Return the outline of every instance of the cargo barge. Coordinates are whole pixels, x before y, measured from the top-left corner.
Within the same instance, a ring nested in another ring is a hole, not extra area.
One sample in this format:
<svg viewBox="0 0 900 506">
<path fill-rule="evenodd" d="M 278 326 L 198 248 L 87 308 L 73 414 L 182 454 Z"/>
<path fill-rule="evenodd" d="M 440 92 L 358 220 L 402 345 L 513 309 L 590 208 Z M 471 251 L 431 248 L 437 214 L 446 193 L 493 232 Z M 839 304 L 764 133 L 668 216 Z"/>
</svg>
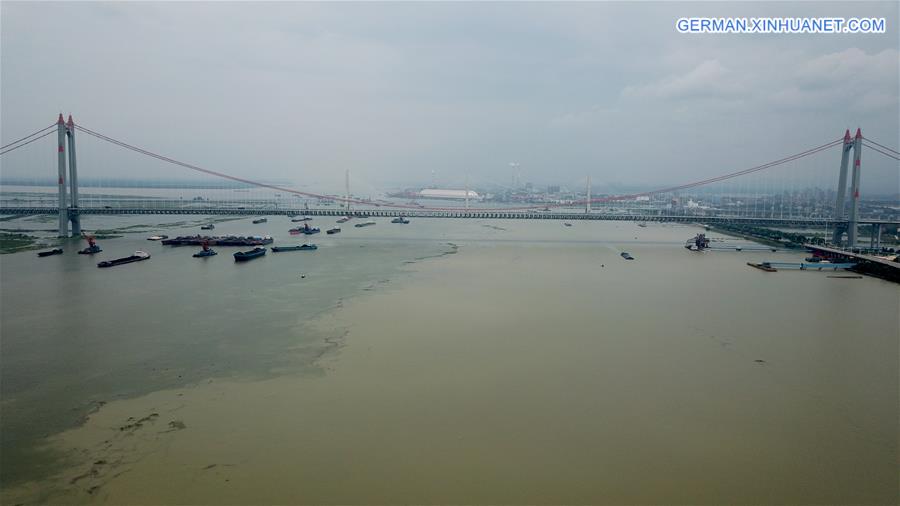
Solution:
<svg viewBox="0 0 900 506">
<path fill-rule="evenodd" d="M 236 262 L 247 261 L 252 259 L 261 257 L 265 255 L 267 250 L 266 248 L 257 247 L 252 250 L 244 252 L 237 252 L 233 254 L 233 256 Z"/>
<path fill-rule="evenodd" d="M 318 245 L 312 244 L 303 244 L 305 245 L 287 246 L 278 246 L 272 247 L 272 252 L 302 251 L 311 250 L 316 250 Z"/>
<path fill-rule="evenodd" d="M 270 244 L 275 240 L 270 236 L 205 236 L 198 235 L 194 236 L 182 236 L 171 239 L 162 240 L 162 245 L 181 246 L 201 246 L 205 243 L 211 246 L 257 246 Z"/>
<path fill-rule="evenodd" d="M 97 265 L 98 268 L 106 268 L 114 266 L 146 260 L 150 258 L 150 254 L 146 252 L 140 251 L 136 251 L 132 256 L 112 260 L 99 262 Z"/>
</svg>

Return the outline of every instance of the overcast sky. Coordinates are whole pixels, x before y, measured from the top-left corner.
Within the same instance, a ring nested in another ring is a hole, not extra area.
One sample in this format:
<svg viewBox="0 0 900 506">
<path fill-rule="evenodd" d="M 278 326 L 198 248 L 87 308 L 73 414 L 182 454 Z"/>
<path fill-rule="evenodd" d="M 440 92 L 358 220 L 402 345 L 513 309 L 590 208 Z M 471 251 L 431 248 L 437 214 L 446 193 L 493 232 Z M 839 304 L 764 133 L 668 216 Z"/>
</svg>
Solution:
<svg viewBox="0 0 900 506">
<path fill-rule="evenodd" d="M 591 174 L 595 183 L 675 183 L 744 168 L 816 146 L 860 125 L 868 137 L 897 148 L 898 133 L 898 3 L 619 3 L 63 3 L 2 2 L 1 94 L 3 143 L 51 123 L 60 110 L 91 129 L 191 162 L 233 174 L 296 181 L 306 187 L 340 185 L 346 167 L 362 180 L 383 186 L 430 181 L 432 169 L 447 184 L 459 183 L 467 172 L 476 181 L 510 182 L 509 161 L 520 162 L 524 180 L 573 183 Z M 886 16 L 886 35 L 686 35 L 675 32 L 675 19 L 687 16 Z M 883 185 L 897 185 L 896 163 L 871 153 L 864 159 Z M 102 166 L 111 171 L 135 159 L 110 149 Z M 819 161 L 837 173 L 836 153 Z"/>
</svg>

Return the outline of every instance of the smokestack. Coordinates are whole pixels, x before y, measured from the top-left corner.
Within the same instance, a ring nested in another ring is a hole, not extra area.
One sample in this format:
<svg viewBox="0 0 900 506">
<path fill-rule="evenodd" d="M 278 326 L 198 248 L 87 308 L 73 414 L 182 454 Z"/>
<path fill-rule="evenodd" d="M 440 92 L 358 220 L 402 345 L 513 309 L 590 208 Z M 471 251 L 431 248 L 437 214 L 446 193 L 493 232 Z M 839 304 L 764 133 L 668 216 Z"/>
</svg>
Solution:
<svg viewBox="0 0 900 506">
<path fill-rule="evenodd" d="M 586 190 L 585 213 L 588 214 L 591 212 L 591 177 L 589 174 L 587 177 Z"/>
</svg>

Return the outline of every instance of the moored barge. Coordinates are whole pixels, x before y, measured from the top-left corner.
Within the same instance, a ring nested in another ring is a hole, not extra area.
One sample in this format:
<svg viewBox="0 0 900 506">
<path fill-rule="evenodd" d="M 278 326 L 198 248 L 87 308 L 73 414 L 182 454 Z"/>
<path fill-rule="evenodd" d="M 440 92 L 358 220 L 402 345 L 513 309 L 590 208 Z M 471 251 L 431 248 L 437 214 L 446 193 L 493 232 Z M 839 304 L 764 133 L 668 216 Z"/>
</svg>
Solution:
<svg viewBox="0 0 900 506">
<path fill-rule="evenodd" d="M 132 256 L 106 261 L 101 261 L 96 265 L 100 268 L 105 268 L 119 265 L 141 261 L 146 260 L 150 258 L 150 254 L 146 252 L 142 251 L 136 251 Z"/>
<path fill-rule="evenodd" d="M 162 240 L 162 245 L 181 246 L 201 246 L 205 243 L 211 246 L 258 246 L 270 244 L 275 240 L 270 236 L 205 236 L 198 235 L 194 236 L 182 236 L 171 239 Z"/>
</svg>

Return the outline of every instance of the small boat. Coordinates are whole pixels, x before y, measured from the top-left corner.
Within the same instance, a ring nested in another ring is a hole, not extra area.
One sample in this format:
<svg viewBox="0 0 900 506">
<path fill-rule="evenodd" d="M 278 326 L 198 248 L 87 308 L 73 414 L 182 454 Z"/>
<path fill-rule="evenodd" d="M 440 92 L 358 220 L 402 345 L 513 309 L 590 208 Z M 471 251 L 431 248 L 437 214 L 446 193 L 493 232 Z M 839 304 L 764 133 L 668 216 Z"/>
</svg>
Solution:
<svg viewBox="0 0 900 506">
<path fill-rule="evenodd" d="M 267 218 L 260 218 L 252 221 L 253 224 L 258 224 L 265 223 L 267 222 Z"/>
<path fill-rule="evenodd" d="M 63 253 L 63 249 L 59 248 L 57 248 L 52 250 L 39 252 L 38 251 L 37 256 L 41 257 L 45 257 L 54 255 L 58 255 Z"/>
<path fill-rule="evenodd" d="M 624 259 L 629 260 L 634 260 L 634 258 L 630 253 L 626 252 L 623 252 L 620 254 Z"/>
<path fill-rule="evenodd" d="M 702 251 L 710 247 L 710 240 L 703 233 L 697 234 L 694 238 L 687 240 L 684 245 L 685 248 L 692 251 Z"/>
<path fill-rule="evenodd" d="M 275 252 L 298 251 L 316 250 L 317 246 L 314 244 L 303 244 L 305 245 L 289 246 L 280 246 L 272 247 L 272 251 Z"/>
<path fill-rule="evenodd" d="M 88 243 L 88 247 L 78 251 L 78 254 L 85 254 L 92 255 L 98 253 L 103 250 L 97 245 L 93 236 L 89 236 L 87 239 Z"/>
<path fill-rule="evenodd" d="M 308 235 L 314 234 L 320 232 L 320 228 L 316 227 L 311 227 L 307 224 L 304 224 L 304 226 L 288 230 L 291 235 L 303 234 Z"/>
<path fill-rule="evenodd" d="M 215 225 L 213 224 L 208 224 L 200 227 L 202 231 L 203 230 L 211 230 L 215 229 Z"/>
<path fill-rule="evenodd" d="M 638 223 L 638 226 L 644 228 L 648 227 L 647 226 L 647 224 L 645 223 Z"/>
<path fill-rule="evenodd" d="M 339 227 L 334 227 L 327 230 L 326 233 L 330 235 L 341 232 L 341 228 Z"/>
<path fill-rule="evenodd" d="M 409 220 L 404 217 L 400 216 L 402 217 L 398 217 L 391 220 L 391 223 L 400 224 L 409 224 L 410 222 Z"/>
<path fill-rule="evenodd" d="M 209 247 L 209 241 L 204 241 L 202 245 L 202 250 L 194 254 L 193 257 L 197 258 L 208 257 L 217 255 L 217 252 L 213 250 Z"/>
<path fill-rule="evenodd" d="M 304 217 L 296 218 L 295 218 L 290 221 L 295 222 L 300 222 L 311 221 L 313 218 L 309 216 L 302 216 Z"/>
<path fill-rule="evenodd" d="M 146 252 L 140 251 L 136 251 L 132 256 L 112 260 L 99 262 L 97 265 L 99 268 L 103 268 L 115 266 L 134 262 L 146 260 L 150 258 L 150 254 Z"/>
<path fill-rule="evenodd" d="M 749 262 L 747 262 L 747 265 L 768 272 L 777 272 L 777 269 L 772 267 L 769 262 L 763 262 L 758 264 Z"/>
<path fill-rule="evenodd" d="M 252 250 L 244 252 L 237 252 L 233 254 L 235 261 L 245 261 L 260 257 L 265 255 L 267 250 L 266 248 L 257 247 Z"/>
<path fill-rule="evenodd" d="M 154 241 L 160 241 L 168 238 L 168 236 L 166 235 L 155 235 L 147 238 L 147 240 Z"/>
<path fill-rule="evenodd" d="M 345 223 L 350 220 L 350 217 L 346 216 L 342 217 L 335 222 L 339 223 Z"/>
<path fill-rule="evenodd" d="M 564 221 L 564 226 L 569 227 L 573 226 L 572 225 L 571 223 L 565 222 Z"/>
<path fill-rule="evenodd" d="M 356 223 L 354 226 L 358 228 L 374 225 L 377 223 L 374 221 L 369 220 L 369 221 L 362 222 L 360 223 Z"/>
</svg>

